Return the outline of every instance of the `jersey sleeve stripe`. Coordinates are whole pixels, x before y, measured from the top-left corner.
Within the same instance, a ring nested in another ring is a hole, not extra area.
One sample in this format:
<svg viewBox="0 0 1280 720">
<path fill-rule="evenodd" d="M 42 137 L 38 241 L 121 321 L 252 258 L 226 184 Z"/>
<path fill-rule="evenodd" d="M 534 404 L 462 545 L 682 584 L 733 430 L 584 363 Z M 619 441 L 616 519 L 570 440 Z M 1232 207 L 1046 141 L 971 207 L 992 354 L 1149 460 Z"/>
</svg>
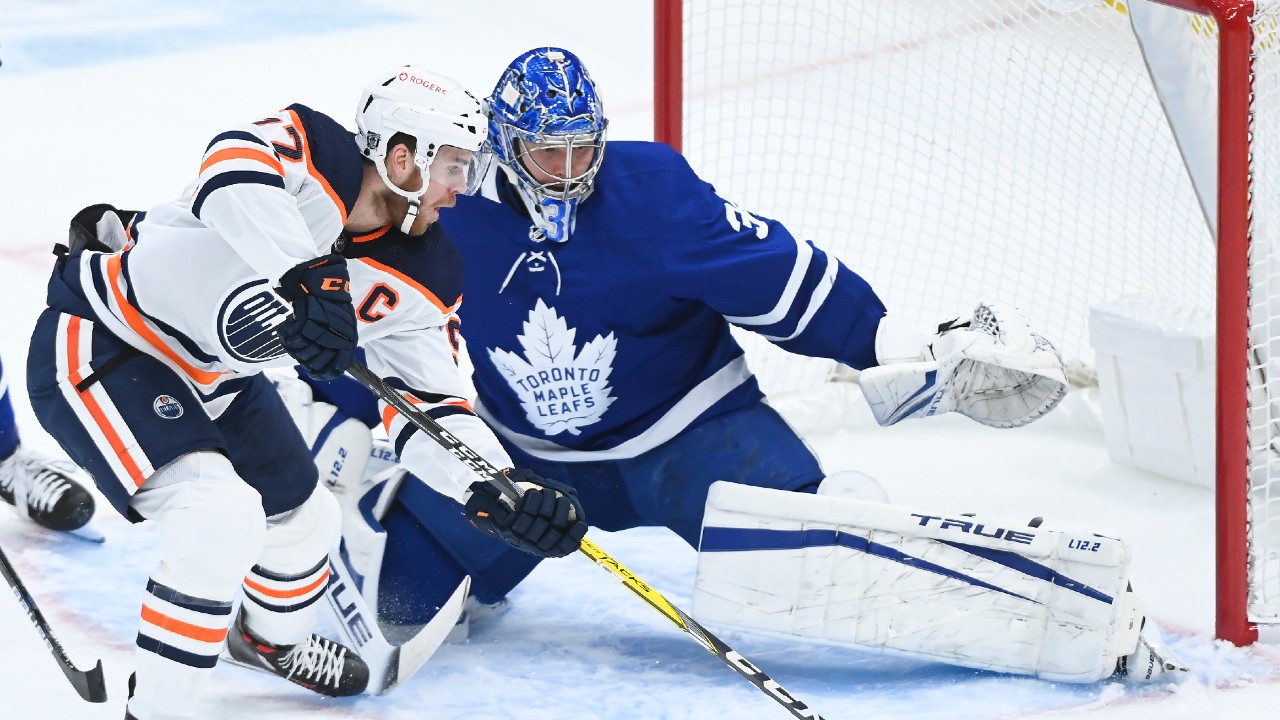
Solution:
<svg viewBox="0 0 1280 720">
<path fill-rule="evenodd" d="M 437 296 L 424 286 L 407 275 L 389 266 L 366 257 L 355 260 L 364 263 L 375 270 L 392 276 L 414 289 L 424 297 L 434 306 L 442 312 L 446 314 L 454 312 L 461 303 L 461 296 L 453 306 L 446 306 Z"/>
<path fill-rule="evenodd" d="M 403 457 L 405 447 L 408 441 L 419 429 L 415 424 L 406 422 L 401 430 L 396 437 L 394 444 L 394 449 L 398 457 Z"/>
<path fill-rule="evenodd" d="M 138 227 L 145 217 L 148 211 L 139 211 L 132 216 L 125 228 L 126 235 L 135 243 L 138 239 Z"/>
<path fill-rule="evenodd" d="M 238 141 L 251 143 L 259 145 L 265 148 L 269 147 L 267 142 L 253 133 L 241 130 L 222 132 L 213 138 L 206 148 L 206 153 L 218 144 L 227 141 Z"/>
<path fill-rule="evenodd" d="M 745 326 L 757 326 L 774 324 L 782 320 L 787 314 L 795 300 L 809 267 L 813 253 L 813 247 L 808 243 L 797 239 L 797 256 L 789 277 L 782 293 L 774 307 L 767 313 L 754 316 L 725 316 L 726 320 L 736 325 Z"/>
<path fill-rule="evenodd" d="M 475 415 L 474 411 L 471 407 L 469 403 L 463 402 L 458 403 L 450 403 L 427 410 L 427 415 L 437 420 L 454 415 Z"/>
<path fill-rule="evenodd" d="M 129 303 L 120 289 L 121 255 L 114 255 L 107 260 L 108 283 L 116 303 L 127 325 L 144 340 L 199 384 L 209 385 L 217 381 L 224 373 L 204 371 L 191 365 L 157 335 L 143 320 L 138 310 Z"/>
<path fill-rule="evenodd" d="M 269 173 L 243 170 L 218 173 L 207 181 L 201 184 L 191 210 L 192 214 L 199 218 L 204 203 L 212 192 L 225 187 L 240 184 L 260 184 L 284 190 L 285 186 L 283 177 Z"/>
<path fill-rule="evenodd" d="M 254 148 L 236 147 L 231 147 L 218 150 L 207 156 L 200 168 L 200 174 L 202 175 L 217 163 L 237 160 L 246 160 L 265 164 L 277 174 L 283 177 L 285 173 L 281 163 L 272 153 Z"/>
<path fill-rule="evenodd" d="M 175 342 L 195 361 L 211 365 L 218 362 L 218 358 L 202 351 L 195 341 L 185 334 L 142 309 L 141 305 L 136 296 L 129 269 L 130 258 L 127 253 L 121 255 L 121 286 L 125 288 L 125 296 L 130 305 L 137 309 L 139 316 L 145 321 L 168 337 L 170 341 Z M 105 292 L 100 292 L 99 296 L 103 301 L 104 305 L 109 304 Z M 95 285 L 96 289 L 101 272 L 94 272 Z"/>
<path fill-rule="evenodd" d="M 434 419 L 439 420 L 445 417 L 456 415 L 469 415 L 476 417 L 469 405 L 452 404 L 426 409 L 426 414 Z M 394 447 L 396 454 L 402 456 L 404 452 L 404 448 L 408 441 L 419 429 L 416 425 L 402 418 L 403 424 L 394 441 Z M 384 413 L 384 426 L 389 435 L 391 425 L 400 414 L 389 406 Z"/>
<path fill-rule="evenodd" d="M 345 226 L 347 222 L 347 210 L 342 200 L 325 177 L 317 170 L 312 160 L 310 150 L 310 144 L 307 138 L 305 128 L 297 114 L 294 110 L 286 110 L 293 121 L 293 127 L 298 131 L 305 159 L 307 171 L 321 186 L 334 204 L 340 216 L 341 224 Z"/>
<path fill-rule="evenodd" d="M 388 385 L 401 391 L 405 399 L 416 405 L 426 404 L 439 405 L 448 404 L 460 406 L 470 410 L 472 405 L 462 397 L 440 393 L 434 393 L 411 387 L 398 377 L 387 377 L 386 381 Z"/>
<path fill-rule="evenodd" d="M 810 301 L 792 333 L 784 336 L 761 335 L 767 339 L 774 342 L 783 342 L 791 340 L 797 337 L 805 331 L 813 317 L 825 301 L 834 286 L 839 267 L 839 261 L 833 256 L 828 256 L 826 268 L 819 282 L 810 295 Z"/>
<path fill-rule="evenodd" d="M 440 404 L 427 408 L 423 411 L 429 416 L 438 419 L 452 415 L 463 414 L 475 415 L 475 411 L 469 401 L 459 400 Z M 382 412 L 384 429 L 389 432 L 391 424 L 400 413 L 393 406 L 387 405 Z M 428 404 L 407 397 L 415 406 Z"/>
</svg>

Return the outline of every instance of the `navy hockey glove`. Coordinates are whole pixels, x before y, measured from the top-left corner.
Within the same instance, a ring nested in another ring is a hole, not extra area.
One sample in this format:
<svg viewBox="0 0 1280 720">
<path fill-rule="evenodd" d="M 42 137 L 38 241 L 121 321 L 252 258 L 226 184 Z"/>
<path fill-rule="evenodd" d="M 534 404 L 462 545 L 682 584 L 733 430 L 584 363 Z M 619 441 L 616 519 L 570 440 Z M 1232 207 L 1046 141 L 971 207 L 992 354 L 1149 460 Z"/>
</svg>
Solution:
<svg viewBox="0 0 1280 720">
<path fill-rule="evenodd" d="M 345 259 L 338 255 L 328 255 L 296 265 L 281 276 L 278 293 L 292 304 L 293 316 L 278 326 L 276 332 L 287 352 L 316 380 L 332 380 L 340 376 L 352 363 L 357 343 L 356 319 L 349 288 L 349 275 Z"/>
<path fill-rule="evenodd" d="M 478 530 L 502 539 L 515 548 L 543 558 L 563 557 L 577 551 L 587 530 L 584 511 L 574 489 L 567 485 L 543 478 L 528 470 L 514 470 L 509 473 L 510 480 L 524 490 L 524 495 L 514 504 L 488 481 L 477 481 L 470 486 L 471 495 L 465 505 L 465 515 Z"/>
</svg>

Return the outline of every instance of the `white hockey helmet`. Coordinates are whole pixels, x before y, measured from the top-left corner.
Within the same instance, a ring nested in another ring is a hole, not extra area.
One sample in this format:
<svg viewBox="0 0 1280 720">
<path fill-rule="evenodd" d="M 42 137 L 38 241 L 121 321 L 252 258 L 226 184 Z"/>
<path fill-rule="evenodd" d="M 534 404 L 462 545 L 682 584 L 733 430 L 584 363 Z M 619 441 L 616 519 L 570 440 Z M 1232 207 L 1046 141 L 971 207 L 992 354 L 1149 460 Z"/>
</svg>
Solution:
<svg viewBox="0 0 1280 720">
<path fill-rule="evenodd" d="M 417 214 L 430 179 L 458 188 L 461 193 L 470 195 L 478 190 L 491 158 L 487 145 L 487 123 L 479 101 L 458 82 L 446 76 L 406 65 L 391 71 L 369 85 L 361 95 L 356 114 L 356 142 L 363 155 L 373 161 L 382 180 L 394 192 L 408 199 L 411 208 L 402 228 L 407 232 Z M 396 186 L 387 176 L 385 160 L 389 142 L 396 133 L 405 133 L 416 140 L 415 162 L 424 178 L 421 189 L 415 192 Z M 434 163 L 443 147 L 454 147 L 464 152 L 449 154 L 447 163 Z"/>
</svg>

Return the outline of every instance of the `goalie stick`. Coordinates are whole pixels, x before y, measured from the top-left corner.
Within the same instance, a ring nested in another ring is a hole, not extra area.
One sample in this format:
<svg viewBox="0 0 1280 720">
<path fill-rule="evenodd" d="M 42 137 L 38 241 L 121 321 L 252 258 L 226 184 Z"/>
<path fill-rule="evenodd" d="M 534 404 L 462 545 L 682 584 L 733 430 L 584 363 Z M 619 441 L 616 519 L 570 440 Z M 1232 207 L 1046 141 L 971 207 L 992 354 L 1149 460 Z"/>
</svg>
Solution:
<svg viewBox="0 0 1280 720">
<path fill-rule="evenodd" d="M 598 566 L 611 574 L 625 586 L 732 669 L 799 718 L 806 720 L 824 720 L 820 716 L 746 658 L 734 650 L 588 539 L 584 537 L 579 551 Z M 460 461 L 511 499 L 518 499 L 522 492 L 502 472 L 451 434 L 433 418 L 418 409 L 360 362 L 356 361 L 346 372 L 368 388 Z"/>
<path fill-rule="evenodd" d="M 104 680 L 101 660 L 97 660 L 96 666 L 87 671 L 77 669 L 70 660 L 66 652 L 53 633 L 32 597 L 18 577 L 16 570 L 0 549 L 0 571 L 12 589 L 14 594 L 69 681 L 81 697 L 88 702 L 101 703 L 108 699 Z"/>
</svg>

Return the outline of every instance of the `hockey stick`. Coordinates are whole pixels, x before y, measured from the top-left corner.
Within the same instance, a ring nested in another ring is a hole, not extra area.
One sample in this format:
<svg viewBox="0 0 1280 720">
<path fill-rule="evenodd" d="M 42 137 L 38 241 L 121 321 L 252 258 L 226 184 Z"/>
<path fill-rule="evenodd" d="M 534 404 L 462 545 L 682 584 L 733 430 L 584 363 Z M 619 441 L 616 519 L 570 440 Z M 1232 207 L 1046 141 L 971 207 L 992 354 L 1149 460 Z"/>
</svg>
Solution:
<svg viewBox="0 0 1280 720">
<path fill-rule="evenodd" d="M 353 572 L 337 551 L 330 554 L 330 579 L 326 588 L 326 597 L 343 636 L 370 668 L 368 691 L 378 695 L 387 693 L 416 672 L 443 643 L 461 615 L 470 586 L 470 576 L 466 577 L 428 623 L 417 630 L 413 636 L 397 645 L 389 641 L 379 625 L 374 612 L 369 608 L 354 583 Z"/>
<path fill-rule="evenodd" d="M 104 680 L 101 660 L 89 671 L 79 670 L 73 665 L 64 649 L 54 635 L 33 599 L 19 578 L 15 569 L 0 549 L 0 570 L 41 637 L 59 665 L 65 675 L 80 696 L 88 702 L 101 703 L 108 699 Z"/>
<path fill-rule="evenodd" d="M 795 717 L 810 720 L 824 719 L 739 653 L 734 650 L 588 539 L 584 537 L 579 551 L 616 578 L 625 586 L 732 669 L 791 712 Z M 354 362 L 347 372 L 476 473 L 510 498 L 517 499 L 522 493 L 506 476 L 480 455 L 453 436 L 433 418 L 416 408 L 399 393 L 360 362 Z"/>
</svg>

